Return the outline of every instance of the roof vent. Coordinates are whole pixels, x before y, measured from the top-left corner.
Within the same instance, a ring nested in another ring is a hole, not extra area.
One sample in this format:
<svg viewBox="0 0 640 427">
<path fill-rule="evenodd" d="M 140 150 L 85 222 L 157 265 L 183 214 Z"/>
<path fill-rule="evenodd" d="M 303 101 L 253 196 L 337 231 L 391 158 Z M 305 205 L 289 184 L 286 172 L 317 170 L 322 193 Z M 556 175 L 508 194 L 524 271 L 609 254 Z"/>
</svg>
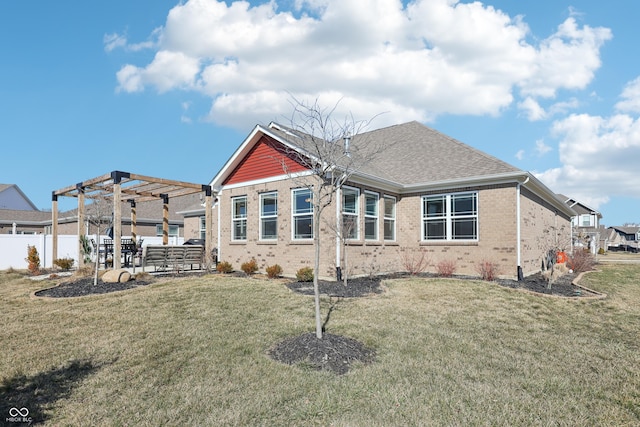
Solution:
<svg viewBox="0 0 640 427">
<path fill-rule="evenodd" d="M 352 155 L 351 154 L 350 149 L 350 142 L 351 138 L 350 136 L 346 136 L 342 139 L 344 139 L 344 154 L 348 156 Z"/>
</svg>

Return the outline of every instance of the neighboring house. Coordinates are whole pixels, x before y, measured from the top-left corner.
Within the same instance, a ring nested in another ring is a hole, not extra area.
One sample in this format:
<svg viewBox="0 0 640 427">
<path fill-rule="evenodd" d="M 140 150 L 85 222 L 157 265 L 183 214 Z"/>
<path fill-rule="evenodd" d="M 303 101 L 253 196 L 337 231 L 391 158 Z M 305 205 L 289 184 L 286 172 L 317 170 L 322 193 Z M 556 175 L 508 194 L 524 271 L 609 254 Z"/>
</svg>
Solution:
<svg viewBox="0 0 640 427">
<path fill-rule="evenodd" d="M 611 239 L 608 245 L 608 249 L 614 251 L 619 251 L 638 252 L 640 249 L 640 227 L 636 226 L 612 226 L 607 229 L 611 231 L 612 235 Z"/>
<path fill-rule="evenodd" d="M 572 232 L 573 246 L 587 248 L 594 254 L 602 247 L 605 251 L 607 246 L 602 244 L 602 237 L 603 229 L 600 223 L 603 215 L 598 211 L 575 199 L 558 193 L 558 197 L 577 213 L 572 219 Z"/>
<path fill-rule="evenodd" d="M 37 211 L 38 209 L 20 189 L 16 184 L 0 184 L 0 210 L 9 210 L 32 211 Z"/>
<path fill-rule="evenodd" d="M 485 260 L 497 265 L 502 276 L 511 278 L 538 272 L 545 253 L 552 249 L 568 249 L 562 243 L 570 241 L 571 219 L 576 213 L 532 175 L 416 122 L 410 122 L 356 135 L 350 139 L 351 148 L 361 148 L 368 144 L 385 144 L 391 147 L 358 170 L 325 211 L 321 220 L 321 277 L 335 277 L 347 253 L 348 261 L 344 269 L 349 275 L 357 275 L 405 271 L 404 261 L 424 253 L 430 262 L 429 271 L 433 271 L 439 261 L 454 261 L 457 266 L 457 273 L 478 275 L 476 266 Z M 300 158 L 311 154 L 304 147 L 308 136 L 272 122 L 268 127 L 257 125 L 213 179 L 211 184 L 216 200 L 213 215 L 215 243 L 221 260 L 231 262 L 235 268 L 254 257 L 261 269 L 274 264 L 282 265 L 285 275 L 294 275 L 299 268 L 313 265 L 313 220 L 309 193 L 297 178 L 308 172 Z M 185 217 L 185 238 L 202 237 L 204 211 L 199 205 L 182 212 Z M 346 245 L 342 244 L 334 225 L 340 216 L 356 226 L 350 230 Z"/>
<path fill-rule="evenodd" d="M 20 189 L 16 184 L 0 184 L 0 234 L 33 234 L 42 232 L 42 221 L 52 217 L 50 213 L 39 211 L 31 201 Z"/>
</svg>

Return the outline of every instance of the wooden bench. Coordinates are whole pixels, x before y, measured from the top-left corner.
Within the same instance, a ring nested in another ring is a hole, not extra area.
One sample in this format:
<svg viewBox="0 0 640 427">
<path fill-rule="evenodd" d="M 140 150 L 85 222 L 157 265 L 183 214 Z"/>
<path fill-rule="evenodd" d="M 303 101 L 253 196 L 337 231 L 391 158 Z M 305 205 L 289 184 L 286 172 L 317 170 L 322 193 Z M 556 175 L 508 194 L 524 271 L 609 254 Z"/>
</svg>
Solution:
<svg viewBox="0 0 640 427">
<path fill-rule="evenodd" d="M 144 273 L 146 266 L 154 266 L 156 271 L 170 269 L 175 270 L 185 270 L 187 265 L 192 269 L 195 264 L 201 269 L 204 263 L 204 247 L 199 245 L 183 245 L 179 246 L 171 245 L 148 245 L 143 248 L 142 261 L 142 270 Z"/>
</svg>

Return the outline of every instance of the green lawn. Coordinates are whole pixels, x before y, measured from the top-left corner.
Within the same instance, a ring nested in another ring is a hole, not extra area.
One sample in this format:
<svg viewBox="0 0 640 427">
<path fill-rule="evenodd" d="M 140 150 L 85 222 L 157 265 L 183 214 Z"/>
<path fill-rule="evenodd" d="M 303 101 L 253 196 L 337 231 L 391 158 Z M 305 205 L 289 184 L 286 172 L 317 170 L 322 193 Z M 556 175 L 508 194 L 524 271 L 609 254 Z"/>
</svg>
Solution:
<svg viewBox="0 0 640 427">
<path fill-rule="evenodd" d="M 332 314 L 328 331 L 357 339 L 378 352 L 375 364 L 357 365 L 345 376 L 276 363 L 267 356 L 268 348 L 285 338 L 313 330 L 313 298 L 291 293 L 281 282 L 216 276 L 176 279 L 129 291 L 74 299 L 42 299 L 29 296 L 42 286 L 15 273 L 0 272 L 0 409 L 3 422 L 10 408 L 28 408 L 33 421 L 53 425 L 214 425 L 322 425 L 345 426 L 449 425 L 525 426 L 536 425 L 640 425 L 640 265 L 604 265 L 601 272 L 588 274 L 582 283 L 609 296 L 605 300 L 579 301 L 531 295 L 486 282 L 414 279 L 386 282 L 389 291 L 378 296 L 340 301 Z M 330 301 L 323 300 L 325 314 Z"/>
</svg>

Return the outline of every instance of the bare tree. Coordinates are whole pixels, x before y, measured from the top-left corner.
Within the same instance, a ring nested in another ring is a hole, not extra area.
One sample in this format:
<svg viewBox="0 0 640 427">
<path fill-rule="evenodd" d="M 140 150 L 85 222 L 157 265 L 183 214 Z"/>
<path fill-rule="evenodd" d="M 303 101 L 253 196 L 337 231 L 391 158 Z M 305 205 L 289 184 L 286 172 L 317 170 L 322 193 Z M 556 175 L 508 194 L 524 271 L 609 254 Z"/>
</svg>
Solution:
<svg viewBox="0 0 640 427">
<path fill-rule="evenodd" d="M 314 275 L 313 279 L 315 311 L 316 335 L 319 339 L 323 337 L 318 280 L 320 265 L 320 223 L 324 209 L 332 204 L 336 195 L 349 179 L 382 152 L 383 146 L 375 146 L 367 141 L 365 137 L 360 137 L 357 144 L 351 143 L 368 125 L 370 121 L 357 121 L 350 115 L 341 120 L 335 119 L 337 104 L 330 108 L 321 107 L 317 99 L 311 103 L 292 99 L 293 111 L 290 119 L 291 127 L 285 131 L 288 140 L 295 149 L 286 149 L 286 156 L 293 159 L 309 171 L 305 174 L 288 173 L 284 160 L 282 165 L 293 181 L 302 188 L 307 188 L 311 196 L 309 201 L 313 211 Z M 342 234 L 341 227 L 336 225 L 335 230 Z"/>
<path fill-rule="evenodd" d="M 86 234 L 91 235 L 91 226 L 95 227 L 96 233 L 96 240 L 93 245 L 95 258 L 94 263 L 94 285 L 97 285 L 100 257 L 100 238 L 101 234 L 106 233 L 109 226 L 112 226 L 112 220 L 113 204 L 110 198 L 106 196 L 97 196 L 92 199 L 92 203 L 88 207 L 86 211 L 86 216 L 89 226 Z M 105 261 L 107 254 L 105 251 Z"/>
</svg>

